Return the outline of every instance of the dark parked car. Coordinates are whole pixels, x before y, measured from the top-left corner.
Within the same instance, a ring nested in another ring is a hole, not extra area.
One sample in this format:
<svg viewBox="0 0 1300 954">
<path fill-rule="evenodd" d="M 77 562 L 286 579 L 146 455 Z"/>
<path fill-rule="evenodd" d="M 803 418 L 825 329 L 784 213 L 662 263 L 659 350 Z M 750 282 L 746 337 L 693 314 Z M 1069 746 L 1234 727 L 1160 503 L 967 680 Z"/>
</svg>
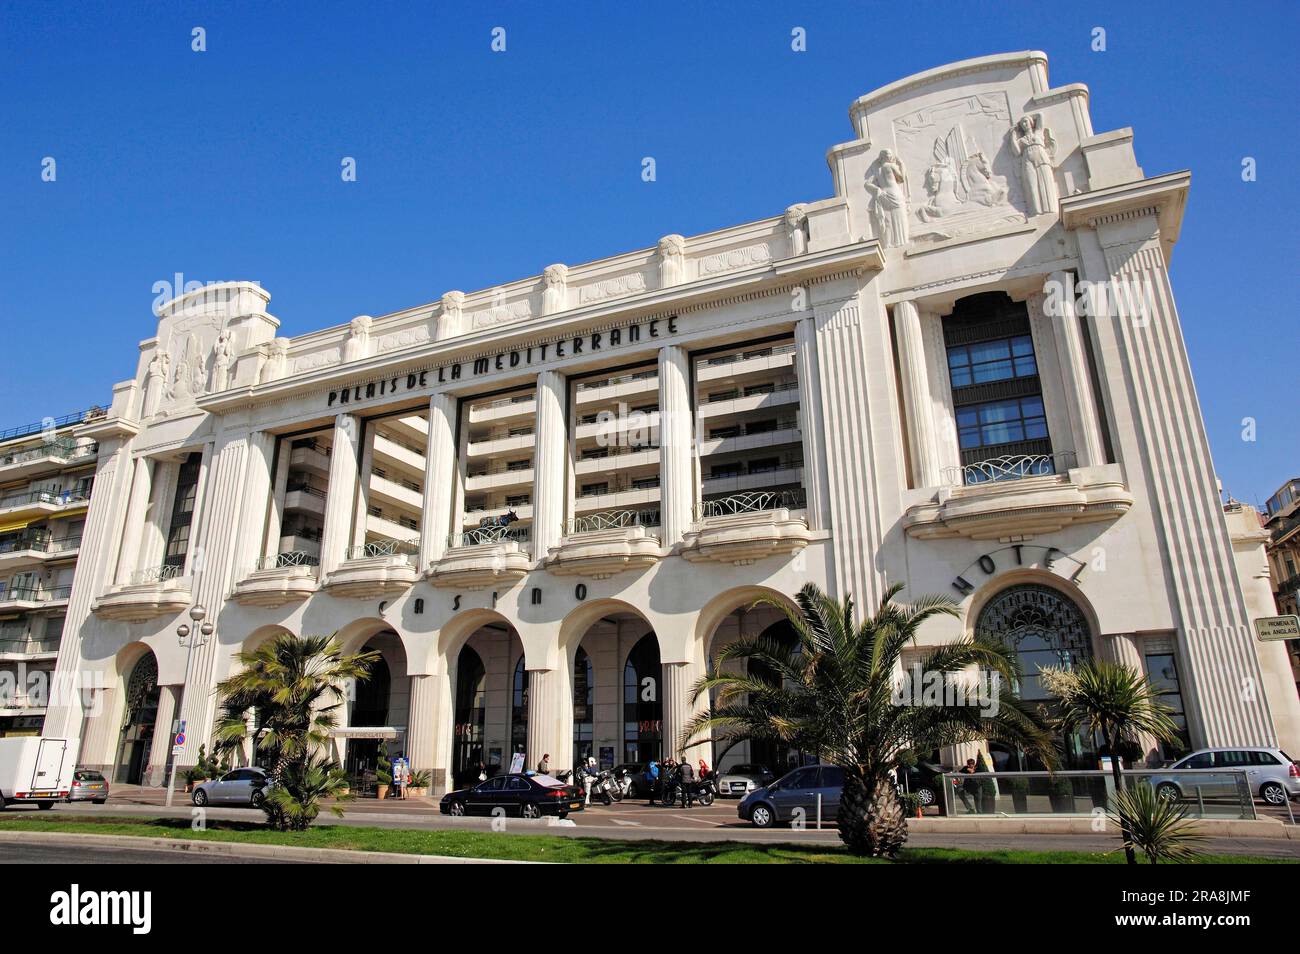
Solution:
<svg viewBox="0 0 1300 954">
<path fill-rule="evenodd" d="M 499 775 L 471 787 L 447 793 L 441 800 L 440 809 L 441 813 L 455 816 L 472 815 L 487 815 L 501 813 L 529 818 L 539 818 L 545 815 L 554 815 L 562 818 L 571 812 L 583 810 L 584 804 L 578 789 L 548 775 L 526 773 Z"/>
<path fill-rule="evenodd" d="M 925 808 L 936 804 L 943 808 L 942 785 L 943 767 L 922 760 L 917 765 L 899 770 L 897 786 L 900 794 L 913 793 L 919 796 L 921 805 Z"/>
<path fill-rule="evenodd" d="M 795 769 L 776 781 L 747 795 L 738 806 L 739 817 L 752 823 L 755 827 L 764 828 L 787 823 L 798 817 L 810 825 L 816 822 L 820 795 L 820 810 L 823 823 L 834 823 L 843 786 L 843 770 L 835 765 L 812 765 Z"/>
</svg>

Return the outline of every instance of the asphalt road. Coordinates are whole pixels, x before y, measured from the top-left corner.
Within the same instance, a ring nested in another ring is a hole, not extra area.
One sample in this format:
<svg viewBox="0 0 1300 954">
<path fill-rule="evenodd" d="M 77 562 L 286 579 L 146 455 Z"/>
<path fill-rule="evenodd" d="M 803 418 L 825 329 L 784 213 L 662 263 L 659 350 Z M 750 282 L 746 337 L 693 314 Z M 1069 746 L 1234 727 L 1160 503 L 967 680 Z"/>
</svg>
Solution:
<svg viewBox="0 0 1300 954">
<path fill-rule="evenodd" d="M 429 830 L 450 829 L 486 831 L 501 830 L 514 834 L 541 834 L 635 840 L 734 841 L 757 843 L 838 844 L 838 836 L 833 827 L 821 830 L 785 828 L 758 830 L 737 818 L 735 801 L 720 800 L 710 807 L 685 810 L 625 801 L 610 807 L 595 805 L 559 824 L 553 820 L 529 821 L 513 818 L 495 820 L 488 818 L 454 818 L 437 814 L 437 807 L 425 802 L 381 804 L 370 800 L 351 803 L 343 820 L 324 812 L 317 824 Z M 1054 834 L 913 832 L 908 840 L 912 846 L 990 849 L 1108 851 L 1119 848 L 1118 834 Z M 1300 858 L 1300 841 L 1269 838 L 1215 838 L 1206 839 L 1201 848 L 1210 853 Z M 157 805 L 114 801 L 102 807 L 84 803 L 58 805 L 52 812 L 69 816 L 120 815 L 191 818 L 192 807 L 179 804 L 170 809 Z M 263 817 L 259 811 L 240 808 L 208 808 L 208 819 L 257 822 Z M 5 814 L 36 810 L 11 806 Z"/>
</svg>

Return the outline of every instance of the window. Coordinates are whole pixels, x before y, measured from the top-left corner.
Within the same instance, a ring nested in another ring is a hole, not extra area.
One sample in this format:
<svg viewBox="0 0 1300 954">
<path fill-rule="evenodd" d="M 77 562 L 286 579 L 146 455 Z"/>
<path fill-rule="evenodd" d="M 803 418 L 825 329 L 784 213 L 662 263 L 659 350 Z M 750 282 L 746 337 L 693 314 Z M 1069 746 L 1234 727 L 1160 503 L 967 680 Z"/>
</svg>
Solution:
<svg viewBox="0 0 1300 954">
<path fill-rule="evenodd" d="M 821 769 L 820 787 L 825 788 L 835 788 L 842 787 L 844 783 L 844 776 L 843 769 L 837 766 L 828 766 Z"/>
<path fill-rule="evenodd" d="M 165 551 L 164 565 L 184 567 L 188 553 L 191 536 L 191 527 L 196 503 L 201 457 L 200 453 L 189 453 L 179 469 Z"/>
<path fill-rule="evenodd" d="M 507 471 L 515 472 L 528 470 L 532 465 L 532 461 L 529 457 L 524 459 L 509 461 L 506 466 Z"/>
<path fill-rule="evenodd" d="M 601 482 L 599 483 L 582 484 L 580 496 L 591 496 L 604 494 L 608 492 L 608 482 Z"/>
<path fill-rule="evenodd" d="M 1213 765 L 1213 758 L 1212 753 L 1202 753 L 1185 760 L 1173 767 L 1187 769 L 1210 769 Z"/>
<path fill-rule="evenodd" d="M 1038 374 L 1030 335 L 1021 335 L 1016 337 L 949 347 L 948 352 L 949 372 L 952 386 L 956 388 L 1005 379 L 1032 376 Z"/>
<path fill-rule="evenodd" d="M 511 508 L 525 506 L 529 505 L 530 501 L 530 495 L 525 494 L 521 495 L 506 496 L 506 506 Z"/>
<path fill-rule="evenodd" d="M 1275 766 L 1281 764 L 1279 760 L 1269 752 L 1259 751 L 1254 751 L 1250 753 L 1251 759 L 1251 764 L 1266 766 Z"/>
<path fill-rule="evenodd" d="M 515 792 L 526 792 L 530 790 L 528 782 L 520 778 L 510 777 L 507 781 L 506 791 Z"/>
<path fill-rule="evenodd" d="M 1041 397 L 1026 397 L 958 408 L 957 419 L 960 445 L 963 450 L 1036 440 L 1044 440 L 1048 437 L 1045 413 Z"/>
<path fill-rule="evenodd" d="M 1170 710 L 1169 716 L 1177 727 L 1179 739 L 1175 744 L 1160 743 L 1160 751 L 1164 758 L 1176 758 L 1191 748 L 1178 672 L 1173 652 L 1161 653 L 1150 653 L 1145 656 L 1146 671 L 1148 679 L 1158 694 L 1160 702 Z"/>
<path fill-rule="evenodd" d="M 771 382 L 761 384 L 746 386 L 743 393 L 746 397 L 774 393 L 775 389 L 775 384 Z"/>
<path fill-rule="evenodd" d="M 1229 769 L 1242 768 L 1254 763 L 1249 752 L 1240 750 L 1224 750 L 1215 754 L 1215 768 L 1221 767 Z"/>
</svg>

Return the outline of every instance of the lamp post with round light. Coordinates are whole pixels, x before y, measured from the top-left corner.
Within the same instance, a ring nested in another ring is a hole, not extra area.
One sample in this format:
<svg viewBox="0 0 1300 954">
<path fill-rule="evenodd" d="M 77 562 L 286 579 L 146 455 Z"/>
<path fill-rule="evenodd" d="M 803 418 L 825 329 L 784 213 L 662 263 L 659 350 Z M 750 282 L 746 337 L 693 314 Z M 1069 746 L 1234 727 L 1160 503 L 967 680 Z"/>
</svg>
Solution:
<svg viewBox="0 0 1300 954">
<path fill-rule="evenodd" d="M 181 647 L 187 649 L 185 674 L 180 697 L 177 706 L 177 724 L 179 724 L 189 678 L 193 649 L 197 646 L 205 645 L 214 632 L 214 625 L 209 622 L 204 622 L 206 611 L 201 605 L 196 604 L 189 609 L 188 615 L 195 625 L 196 629 L 192 631 L 189 624 L 183 623 L 178 626 L 176 632 Z M 177 758 L 173 755 L 169 772 L 166 799 L 166 806 L 171 807 L 173 800 Z"/>
</svg>

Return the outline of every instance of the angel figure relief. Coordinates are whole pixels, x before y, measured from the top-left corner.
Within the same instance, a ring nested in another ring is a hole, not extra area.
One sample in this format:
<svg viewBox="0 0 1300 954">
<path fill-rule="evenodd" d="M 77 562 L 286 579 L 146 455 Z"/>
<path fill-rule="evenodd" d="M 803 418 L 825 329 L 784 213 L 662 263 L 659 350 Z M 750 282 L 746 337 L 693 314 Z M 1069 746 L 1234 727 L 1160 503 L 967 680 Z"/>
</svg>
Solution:
<svg viewBox="0 0 1300 954">
<path fill-rule="evenodd" d="M 1050 130 L 1044 125 L 1041 114 L 1024 115 L 1016 124 L 1010 135 L 1013 148 L 1021 163 L 1021 170 L 1028 207 L 1031 215 L 1057 212 L 1058 192 L 1053 169 L 1056 145 Z"/>
</svg>

